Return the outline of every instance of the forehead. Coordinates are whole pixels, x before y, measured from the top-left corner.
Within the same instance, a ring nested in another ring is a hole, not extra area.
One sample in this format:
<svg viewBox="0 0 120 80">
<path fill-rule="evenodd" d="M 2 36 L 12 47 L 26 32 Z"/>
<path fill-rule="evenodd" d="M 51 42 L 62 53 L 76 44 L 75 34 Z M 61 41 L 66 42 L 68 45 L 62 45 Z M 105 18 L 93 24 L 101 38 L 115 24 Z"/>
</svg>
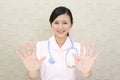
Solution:
<svg viewBox="0 0 120 80">
<path fill-rule="evenodd" d="M 58 16 L 54 21 L 70 21 L 70 18 L 68 14 L 62 14 Z"/>
</svg>

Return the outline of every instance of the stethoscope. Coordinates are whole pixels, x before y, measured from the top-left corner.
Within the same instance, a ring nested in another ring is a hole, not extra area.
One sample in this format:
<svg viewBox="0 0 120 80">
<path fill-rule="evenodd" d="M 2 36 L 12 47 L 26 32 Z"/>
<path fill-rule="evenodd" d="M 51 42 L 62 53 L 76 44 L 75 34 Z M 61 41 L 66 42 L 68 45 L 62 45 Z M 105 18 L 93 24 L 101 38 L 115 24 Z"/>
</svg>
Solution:
<svg viewBox="0 0 120 80">
<path fill-rule="evenodd" d="M 67 60 L 68 56 L 68 55 L 70 51 L 70 50 L 74 50 L 77 55 L 78 55 L 78 51 L 77 48 L 75 48 L 73 43 L 70 39 L 71 45 L 71 47 L 67 49 L 65 57 L 65 64 L 66 64 L 68 68 L 74 68 L 76 66 L 74 64 L 70 65 L 68 63 L 68 58 Z M 55 60 L 52 56 L 50 48 L 50 41 L 48 41 L 48 48 L 49 56 L 49 60 L 48 60 L 50 64 L 54 64 L 55 62 Z"/>
</svg>

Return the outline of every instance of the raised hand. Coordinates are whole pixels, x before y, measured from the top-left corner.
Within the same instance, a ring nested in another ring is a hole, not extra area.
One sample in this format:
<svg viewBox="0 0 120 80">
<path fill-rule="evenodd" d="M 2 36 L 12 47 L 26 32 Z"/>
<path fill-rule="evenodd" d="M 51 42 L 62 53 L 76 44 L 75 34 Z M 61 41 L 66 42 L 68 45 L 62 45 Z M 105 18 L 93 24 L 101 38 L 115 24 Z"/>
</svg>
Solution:
<svg viewBox="0 0 120 80">
<path fill-rule="evenodd" d="M 17 55 L 23 62 L 28 71 L 37 71 L 40 67 L 42 63 L 45 59 L 45 57 L 43 57 L 39 60 L 36 55 L 36 45 L 35 43 L 32 47 L 28 41 L 27 43 L 21 46 L 21 53 L 17 51 L 16 52 Z"/>
<path fill-rule="evenodd" d="M 86 46 L 86 50 L 83 43 L 84 42 L 81 42 L 80 47 L 80 56 L 78 56 L 74 54 L 73 55 L 75 62 L 75 64 L 78 70 L 79 70 L 83 73 L 87 73 L 90 72 L 93 65 L 93 64 L 100 53 L 99 52 L 93 55 L 93 51 L 94 49 L 93 48 L 95 47 L 88 42 Z"/>
</svg>

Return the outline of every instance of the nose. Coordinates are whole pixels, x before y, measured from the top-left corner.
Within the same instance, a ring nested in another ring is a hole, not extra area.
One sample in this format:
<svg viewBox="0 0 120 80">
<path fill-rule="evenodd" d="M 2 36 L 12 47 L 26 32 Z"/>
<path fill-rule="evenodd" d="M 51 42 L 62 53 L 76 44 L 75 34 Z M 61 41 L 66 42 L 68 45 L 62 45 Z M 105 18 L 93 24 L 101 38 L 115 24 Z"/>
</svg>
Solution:
<svg viewBox="0 0 120 80">
<path fill-rule="evenodd" d="M 63 25 L 61 24 L 60 23 L 58 28 L 60 29 L 63 29 Z"/>
</svg>

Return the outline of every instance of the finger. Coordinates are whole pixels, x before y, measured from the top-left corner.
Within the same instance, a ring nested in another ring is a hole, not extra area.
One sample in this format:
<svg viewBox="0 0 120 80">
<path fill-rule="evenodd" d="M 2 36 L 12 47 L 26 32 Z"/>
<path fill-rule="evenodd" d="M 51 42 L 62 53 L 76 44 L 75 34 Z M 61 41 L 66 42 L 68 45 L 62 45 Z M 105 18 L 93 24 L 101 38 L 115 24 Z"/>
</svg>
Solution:
<svg viewBox="0 0 120 80">
<path fill-rule="evenodd" d="M 97 52 L 93 57 L 94 61 L 101 53 L 101 52 Z"/>
<path fill-rule="evenodd" d="M 33 44 L 33 53 L 36 57 L 36 46 L 37 46 L 35 41 Z"/>
<path fill-rule="evenodd" d="M 91 48 L 90 43 L 88 40 L 86 46 L 86 51 L 85 55 L 89 56 L 90 50 L 90 46 Z"/>
<path fill-rule="evenodd" d="M 86 52 L 88 53 L 85 53 L 89 56 L 92 56 L 93 55 L 93 51 L 94 45 L 92 44 L 88 41 L 87 44 L 87 51 Z"/>
<path fill-rule="evenodd" d="M 76 65 L 78 62 L 78 56 L 74 54 L 72 54 L 74 59 Z"/>
<path fill-rule="evenodd" d="M 41 65 L 46 58 L 44 55 L 42 58 L 41 56 L 41 59 L 39 61 L 39 65 Z"/>
<path fill-rule="evenodd" d="M 93 57 L 91 56 L 93 56 L 94 46 L 92 43 L 89 54 L 89 56 Z"/>
<path fill-rule="evenodd" d="M 84 56 L 84 45 L 82 41 L 80 43 L 80 56 Z"/>
<path fill-rule="evenodd" d="M 23 53 L 21 54 L 25 57 L 29 56 L 27 54 L 25 45 L 21 45 L 21 49 Z"/>
<path fill-rule="evenodd" d="M 24 60 L 24 56 L 22 56 L 17 50 L 16 52 L 17 56 L 21 59 Z"/>
<path fill-rule="evenodd" d="M 30 48 L 31 50 L 30 42 L 28 42 L 26 43 L 27 55 L 31 55 L 31 53 Z"/>
</svg>

